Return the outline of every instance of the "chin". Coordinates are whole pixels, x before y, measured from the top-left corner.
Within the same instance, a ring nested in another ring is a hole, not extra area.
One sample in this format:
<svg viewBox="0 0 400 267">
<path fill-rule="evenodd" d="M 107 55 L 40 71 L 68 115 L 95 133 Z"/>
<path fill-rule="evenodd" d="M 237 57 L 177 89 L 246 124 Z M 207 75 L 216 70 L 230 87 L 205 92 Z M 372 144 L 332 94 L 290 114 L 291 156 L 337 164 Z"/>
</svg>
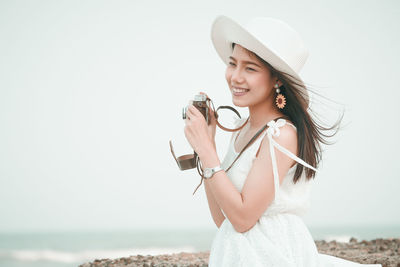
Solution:
<svg viewBox="0 0 400 267">
<path fill-rule="evenodd" d="M 235 106 L 240 107 L 247 107 L 249 106 L 247 102 L 238 100 L 233 96 L 232 98 L 232 102 Z"/>
</svg>

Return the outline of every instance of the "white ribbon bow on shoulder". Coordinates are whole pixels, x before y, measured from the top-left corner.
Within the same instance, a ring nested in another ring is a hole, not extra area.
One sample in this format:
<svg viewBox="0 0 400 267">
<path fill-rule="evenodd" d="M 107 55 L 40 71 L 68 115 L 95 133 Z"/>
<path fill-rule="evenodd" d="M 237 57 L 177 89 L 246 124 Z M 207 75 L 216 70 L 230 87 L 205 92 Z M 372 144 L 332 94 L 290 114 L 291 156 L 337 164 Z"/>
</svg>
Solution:
<svg viewBox="0 0 400 267">
<path fill-rule="evenodd" d="M 269 126 L 267 130 L 267 134 L 268 133 L 271 135 L 279 137 L 278 136 L 280 135 L 280 131 L 279 127 L 281 127 L 285 125 L 286 124 L 286 120 L 284 119 L 279 119 L 275 122 L 276 121 L 272 120 L 266 124 Z"/>
</svg>

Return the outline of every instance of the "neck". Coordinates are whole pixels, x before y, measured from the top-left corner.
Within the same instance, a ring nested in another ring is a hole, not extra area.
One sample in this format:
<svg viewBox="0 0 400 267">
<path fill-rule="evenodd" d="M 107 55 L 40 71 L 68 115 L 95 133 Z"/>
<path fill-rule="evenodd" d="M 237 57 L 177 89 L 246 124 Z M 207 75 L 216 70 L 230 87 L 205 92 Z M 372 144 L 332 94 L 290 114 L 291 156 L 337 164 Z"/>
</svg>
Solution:
<svg viewBox="0 0 400 267">
<path fill-rule="evenodd" d="M 259 129 L 265 125 L 268 122 L 278 117 L 284 116 L 284 114 L 274 105 L 269 101 L 264 101 L 253 106 L 249 106 L 249 119 L 248 123 L 250 129 Z"/>
</svg>

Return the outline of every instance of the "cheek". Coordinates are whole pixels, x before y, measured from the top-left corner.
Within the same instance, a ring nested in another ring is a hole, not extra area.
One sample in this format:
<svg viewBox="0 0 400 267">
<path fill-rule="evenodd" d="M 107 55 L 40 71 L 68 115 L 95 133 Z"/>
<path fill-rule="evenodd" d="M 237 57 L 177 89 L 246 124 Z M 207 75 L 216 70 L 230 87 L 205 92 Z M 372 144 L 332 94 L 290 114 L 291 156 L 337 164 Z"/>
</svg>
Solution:
<svg viewBox="0 0 400 267">
<path fill-rule="evenodd" d="M 254 93 L 265 96 L 265 95 L 269 95 L 271 90 L 268 86 L 268 81 L 261 75 L 257 76 L 255 75 L 250 78 L 249 81 L 249 83 L 251 83 L 253 88 L 257 90 L 254 90 Z"/>
<path fill-rule="evenodd" d="M 252 75 L 248 78 L 248 82 L 256 89 L 260 91 L 264 90 L 266 86 L 265 85 L 265 80 L 261 79 L 261 76 L 259 75 Z"/>
<path fill-rule="evenodd" d="M 227 82 L 228 82 L 229 85 L 230 83 L 231 78 L 232 74 L 232 73 L 228 68 L 225 73 L 225 77 Z"/>
</svg>

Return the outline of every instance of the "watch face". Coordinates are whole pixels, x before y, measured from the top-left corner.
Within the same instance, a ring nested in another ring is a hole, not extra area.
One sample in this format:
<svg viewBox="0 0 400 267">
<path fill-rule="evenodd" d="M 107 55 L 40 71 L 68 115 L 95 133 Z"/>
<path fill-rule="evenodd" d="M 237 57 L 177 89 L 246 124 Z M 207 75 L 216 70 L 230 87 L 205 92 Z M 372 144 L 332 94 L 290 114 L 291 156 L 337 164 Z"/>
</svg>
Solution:
<svg viewBox="0 0 400 267">
<path fill-rule="evenodd" d="M 208 178 L 209 177 L 211 176 L 211 171 L 212 173 L 211 169 L 205 169 L 204 172 L 204 177 Z"/>
</svg>

